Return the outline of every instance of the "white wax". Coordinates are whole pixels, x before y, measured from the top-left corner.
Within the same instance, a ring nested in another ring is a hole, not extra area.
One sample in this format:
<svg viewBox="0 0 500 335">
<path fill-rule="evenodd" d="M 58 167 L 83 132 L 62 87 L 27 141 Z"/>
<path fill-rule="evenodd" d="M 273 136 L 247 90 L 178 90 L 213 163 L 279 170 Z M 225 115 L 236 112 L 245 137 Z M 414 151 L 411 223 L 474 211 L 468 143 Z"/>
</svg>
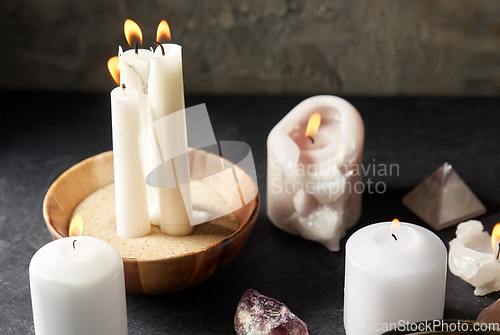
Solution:
<svg viewBox="0 0 500 335">
<path fill-rule="evenodd" d="M 304 100 L 285 116 L 271 131 L 267 140 L 268 156 L 267 187 L 267 214 L 272 223 L 288 233 L 300 235 L 307 239 L 319 242 L 332 251 L 339 251 L 339 240 L 345 235 L 345 231 L 356 223 L 361 213 L 361 195 L 364 187 L 361 181 L 361 167 L 363 150 L 364 130 L 363 122 L 357 110 L 346 100 L 333 96 L 316 96 Z M 317 134 L 313 136 L 314 144 L 305 135 L 308 119 L 315 113 L 319 113 L 322 119 Z"/>
<path fill-rule="evenodd" d="M 152 56 L 152 51 L 145 49 L 138 49 L 138 54 L 135 53 L 135 49 L 131 49 L 123 52 L 120 46 L 119 53 L 119 63 L 118 67 L 120 70 L 120 80 L 122 85 L 123 83 L 128 87 L 136 89 L 138 92 L 139 105 L 141 110 L 141 116 L 143 117 L 141 125 L 144 127 L 148 125 L 146 112 L 148 89 L 148 82 L 150 67 L 150 60 Z"/>
<path fill-rule="evenodd" d="M 148 127 L 152 122 L 152 115 L 148 114 L 147 104 L 148 90 L 148 83 L 150 68 L 150 61 L 152 57 L 152 51 L 145 49 L 138 49 L 138 54 L 135 53 L 135 49 L 131 49 L 124 52 L 120 46 L 119 51 L 119 64 L 121 84 L 125 84 L 129 88 L 133 88 L 137 90 L 138 94 L 140 113 L 140 126 L 142 130 Z M 145 177 L 154 168 L 153 163 L 155 158 L 156 148 L 156 142 L 152 131 L 148 131 L 140 140 L 140 150 L 142 151 L 141 160 Z M 156 190 L 146 185 L 148 200 L 148 204 L 150 212 L 150 219 L 154 224 L 159 225 L 158 205 L 157 200 L 158 196 Z"/>
<path fill-rule="evenodd" d="M 500 290 L 500 262 L 496 257 L 496 252 L 498 252 L 498 248 L 494 251 L 491 245 L 491 237 L 487 232 L 483 231 L 484 228 L 481 222 L 476 220 L 469 220 L 458 225 L 456 231 L 456 238 L 450 242 L 449 261 L 449 265 L 450 271 L 475 287 L 474 295 L 482 296 Z"/>
<path fill-rule="evenodd" d="M 442 241 L 433 233 L 422 227 L 407 223 L 402 223 L 398 231 L 390 231 L 391 222 L 385 222 L 364 227 L 353 234 L 346 243 L 346 253 L 344 315 L 344 323 L 347 335 L 369 335 L 382 334 L 389 327 L 393 328 L 402 326 L 401 322 L 415 322 L 433 319 L 441 319 L 443 315 L 446 277 L 446 249 Z"/>
<path fill-rule="evenodd" d="M 122 259 L 118 252 L 110 245 L 98 239 L 89 237 L 72 237 L 57 240 L 49 243 L 36 252 L 31 261 L 29 268 L 30 284 L 33 314 L 36 335 L 127 335 L 127 323 L 124 272 Z"/>
<path fill-rule="evenodd" d="M 143 175 L 140 158 L 138 137 L 141 130 L 137 91 L 132 88 L 125 88 L 117 87 L 111 93 L 114 174 L 117 233 L 121 238 L 135 238 L 147 235 L 151 228 L 149 215 L 145 180 Z"/>
<path fill-rule="evenodd" d="M 192 232 L 193 228 L 190 223 L 190 218 L 192 210 L 190 187 L 184 187 L 181 193 L 181 186 L 189 182 L 190 177 L 188 156 L 187 133 L 185 117 L 184 92 L 182 68 L 182 50 L 180 46 L 175 44 L 162 44 L 166 54 L 162 56 L 162 47 L 157 47 L 151 61 L 151 66 L 149 80 L 149 85 L 148 107 L 151 111 L 156 133 L 164 162 L 172 161 L 176 167 L 174 177 L 177 188 L 162 188 L 158 189 L 159 195 L 160 227 L 163 233 L 174 236 L 184 236 Z"/>
</svg>

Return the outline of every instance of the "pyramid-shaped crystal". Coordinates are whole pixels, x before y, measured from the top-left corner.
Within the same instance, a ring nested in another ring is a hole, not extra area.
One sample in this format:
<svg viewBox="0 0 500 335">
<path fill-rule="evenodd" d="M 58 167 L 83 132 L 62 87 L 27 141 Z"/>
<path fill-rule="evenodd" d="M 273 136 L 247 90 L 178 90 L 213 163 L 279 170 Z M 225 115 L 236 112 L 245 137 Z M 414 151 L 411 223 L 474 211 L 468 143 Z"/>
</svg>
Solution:
<svg viewBox="0 0 500 335">
<path fill-rule="evenodd" d="M 436 230 L 440 230 L 466 220 L 480 215 L 486 213 L 486 208 L 454 170 L 450 164 L 446 163 L 437 170 L 405 196 L 402 201 L 405 206 Z"/>
</svg>

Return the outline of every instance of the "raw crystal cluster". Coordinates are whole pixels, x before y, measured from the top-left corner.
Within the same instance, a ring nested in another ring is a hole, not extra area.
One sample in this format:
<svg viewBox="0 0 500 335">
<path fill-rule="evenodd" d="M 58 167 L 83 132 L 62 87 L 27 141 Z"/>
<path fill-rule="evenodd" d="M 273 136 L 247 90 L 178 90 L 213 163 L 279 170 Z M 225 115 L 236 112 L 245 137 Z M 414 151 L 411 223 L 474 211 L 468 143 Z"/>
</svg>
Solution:
<svg viewBox="0 0 500 335">
<path fill-rule="evenodd" d="M 276 300 L 263 295 L 252 289 L 248 289 L 244 294 L 239 302 L 234 320 L 234 327 L 238 335 L 308 335 L 307 325 L 295 315 L 282 303 Z"/>
<path fill-rule="evenodd" d="M 456 238 L 449 243 L 450 247 L 449 254 L 449 268 L 452 273 L 475 287 L 474 295 L 481 296 L 500 290 L 500 263 L 496 257 L 491 245 L 491 237 L 489 233 L 485 231 L 482 223 L 476 220 L 469 220 L 458 225 L 456 231 Z"/>
</svg>

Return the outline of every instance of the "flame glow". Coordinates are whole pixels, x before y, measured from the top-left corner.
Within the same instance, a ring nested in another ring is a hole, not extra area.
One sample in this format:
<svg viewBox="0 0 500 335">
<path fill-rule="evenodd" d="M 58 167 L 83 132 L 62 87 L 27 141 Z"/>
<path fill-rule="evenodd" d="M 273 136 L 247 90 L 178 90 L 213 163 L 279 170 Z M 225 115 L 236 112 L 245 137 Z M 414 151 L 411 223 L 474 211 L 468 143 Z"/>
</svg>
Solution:
<svg viewBox="0 0 500 335">
<path fill-rule="evenodd" d="M 170 42 L 171 38 L 171 34 L 170 29 L 168 23 L 164 20 L 162 20 L 159 24 L 157 30 L 156 41 L 160 43 Z"/>
<path fill-rule="evenodd" d="M 500 223 L 497 223 L 493 229 L 491 236 L 491 243 L 493 251 L 496 252 L 498 251 L 500 240 Z"/>
<path fill-rule="evenodd" d="M 400 226 L 399 222 L 400 222 L 396 217 L 394 220 L 393 218 L 390 228 L 390 232 L 399 230 L 399 226 Z"/>
<path fill-rule="evenodd" d="M 81 215 L 78 214 L 74 216 L 70 224 L 69 231 L 69 235 L 70 237 L 75 236 L 81 236 L 83 228 L 83 220 L 81 216 Z"/>
<path fill-rule="evenodd" d="M 111 75 L 114 81 L 119 85 L 120 83 L 120 71 L 117 67 L 119 62 L 119 57 L 117 56 L 115 56 L 109 59 L 107 64 L 109 72 Z"/>
<path fill-rule="evenodd" d="M 314 113 L 309 119 L 306 130 L 305 135 L 307 137 L 313 137 L 317 132 L 321 123 L 321 115 L 318 113 Z"/>
<path fill-rule="evenodd" d="M 125 36 L 129 45 L 132 46 L 134 42 L 139 42 L 137 43 L 142 44 L 143 37 L 142 32 L 139 26 L 133 21 L 129 19 L 127 19 L 124 24 L 124 30 Z"/>
</svg>

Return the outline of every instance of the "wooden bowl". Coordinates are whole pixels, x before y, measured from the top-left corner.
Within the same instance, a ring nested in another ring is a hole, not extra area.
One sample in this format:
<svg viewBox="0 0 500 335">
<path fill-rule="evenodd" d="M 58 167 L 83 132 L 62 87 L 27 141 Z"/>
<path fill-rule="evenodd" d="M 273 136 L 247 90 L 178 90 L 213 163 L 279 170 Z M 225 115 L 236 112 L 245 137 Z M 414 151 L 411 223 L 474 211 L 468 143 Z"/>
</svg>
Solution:
<svg viewBox="0 0 500 335">
<path fill-rule="evenodd" d="M 239 222 L 239 228 L 231 235 L 219 242 L 196 252 L 189 253 L 174 257 L 156 260 L 143 260 L 135 258 L 123 258 L 127 293 L 161 294 L 178 291 L 197 284 L 210 277 L 217 269 L 226 264 L 235 256 L 245 242 L 255 224 L 260 206 L 260 195 L 252 178 L 235 164 L 235 166 L 241 188 L 258 193 L 255 198 L 239 209 L 234 212 Z M 74 209 L 80 202 L 92 193 L 114 181 L 113 162 L 113 154 L 111 150 L 89 158 L 75 165 L 62 174 L 50 187 L 45 197 L 43 205 L 43 216 L 50 233 L 54 239 L 68 237 L 70 219 Z M 220 156 L 200 150 L 190 151 L 190 163 L 191 173 L 193 177 L 204 171 L 207 167 L 216 162 L 220 166 Z M 229 199 L 227 195 L 220 193 L 226 202 L 239 201 L 241 199 Z"/>
</svg>

